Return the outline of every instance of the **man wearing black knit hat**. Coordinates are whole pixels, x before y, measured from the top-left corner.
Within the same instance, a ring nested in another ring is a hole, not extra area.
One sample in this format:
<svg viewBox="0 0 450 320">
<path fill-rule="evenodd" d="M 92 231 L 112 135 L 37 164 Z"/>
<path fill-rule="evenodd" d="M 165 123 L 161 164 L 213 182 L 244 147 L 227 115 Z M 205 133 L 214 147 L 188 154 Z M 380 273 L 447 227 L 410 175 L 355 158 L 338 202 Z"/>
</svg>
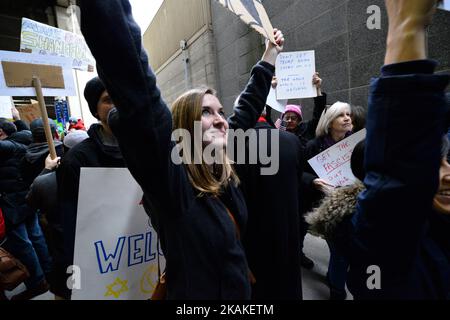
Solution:
<svg viewBox="0 0 450 320">
<path fill-rule="evenodd" d="M 76 227 L 78 196 L 80 173 L 81 167 L 105 167 L 110 168 L 125 167 L 124 162 L 117 141 L 113 135 L 107 123 L 108 113 L 114 106 L 112 101 L 101 80 L 97 77 L 90 80 L 85 87 L 84 96 L 87 101 L 92 115 L 98 119 L 100 123 L 91 125 L 88 131 L 89 137 L 69 150 L 57 171 L 59 212 L 62 214 L 64 234 L 64 265 L 65 267 L 73 264 L 73 259 Z M 66 286 L 66 281 L 65 268 L 60 268 L 62 273 L 59 278 L 58 295 L 68 299 L 70 295 L 70 291 Z"/>
</svg>

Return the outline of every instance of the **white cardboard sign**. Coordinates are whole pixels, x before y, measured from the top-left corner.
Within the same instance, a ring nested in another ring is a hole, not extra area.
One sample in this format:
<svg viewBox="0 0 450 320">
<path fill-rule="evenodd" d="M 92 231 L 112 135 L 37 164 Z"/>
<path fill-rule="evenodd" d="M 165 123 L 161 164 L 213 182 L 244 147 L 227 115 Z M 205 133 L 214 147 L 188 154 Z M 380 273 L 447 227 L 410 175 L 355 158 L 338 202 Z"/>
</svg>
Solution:
<svg viewBox="0 0 450 320">
<path fill-rule="evenodd" d="M 88 69 L 88 65 L 95 65 L 95 61 L 83 37 L 73 33 L 25 18 L 22 18 L 21 38 L 20 49 L 22 50 L 26 49 L 29 50 L 33 53 L 45 55 L 68 57 L 72 59 L 72 68 L 85 71 Z"/>
<path fill-rule="evenodd" d="M 270 91 L 267 98 L 266 105 L 270 106 L 271 108 L 280 112 L 283 113 L 287 104 L 288 100 L 277 100 L 276 94 L 276 90 L 271 87 Z"/>
<path fill-rule="evenodd" d="M 299 51 L 295 52 L 279 53 L 276 63 L 276 71 L 278 82 L 276 90 L 278 100 L 286 99 L 309 98 L 317 96 L 317 92 L 316 87 L 312 84 L 313 76 L 315 73 L 315 51 Z"/>
<path fill-rule="evenodd" d="M 445 0 L 440 4 L 439 8 L 447 11 L 450 11 L 450 0 Z"/>
<path fill-rule="evenodd" d="M 7 51 L 0 51 L 0 96 L 37 96 L 34 87 L 7 87 L 4 75 L 3 68 L 1 64 L 2 61 L 13 62 L 58 66 L 62 66 L 65 89 L 43 88 L 43 96 L 76 96 L 75 84 L 74 82 L 73 71 L 71 67 L 72 62 L 71 58 L 67 58 L 55 56 L 48 56 L 36 54 Z"/>
<path fill-rule="evenodd" d="M 366 129 L 363 129 L 356 133 L 355 133 L 312 158 L 308 162 L 319 177 L 320 178 L 335 186 L 345 186 L 354 183 L 356 179 L 351 170 L 350 161 L 353 150 L 356 145 L 366 137 Z"/>
<path fill-rule="evenodd" d="M 158 254 L 160 255 L 161 269 L 164 270 L 164 258 L 157 248 L 157 237 L 156 233 L 150 224 L 149 219 L 140 203 L 143 193 L 127 169 L 123 168 L 81 168 L 75 245 L 74 264 L 79 267 L 80 275 L 80 289 L 72 289 L 72 300 L 146 300 L 150 298 L 156 285 L 158 277 Z"/>
<path fill-rule="evenodd" d="M 6 97 L 0 96 L 0 118 L 3 118 L 12 119 L 12 114 L 11 109 L 13 105 L 13 102 L 11 98 L 11 97 L 4 96 Z"/>
</svg>

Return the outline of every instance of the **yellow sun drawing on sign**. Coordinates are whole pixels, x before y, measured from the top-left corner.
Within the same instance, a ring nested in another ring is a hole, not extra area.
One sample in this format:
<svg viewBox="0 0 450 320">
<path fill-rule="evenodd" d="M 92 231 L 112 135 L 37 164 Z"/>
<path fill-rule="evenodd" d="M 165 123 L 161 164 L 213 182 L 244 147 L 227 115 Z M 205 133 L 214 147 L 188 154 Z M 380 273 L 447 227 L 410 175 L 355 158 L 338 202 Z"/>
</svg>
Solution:
<svg viewBox="0 0 450 320">
<path fill-rule="evenodd" d="M 156 286 L 157 282 L 158 267 L 155 265 L 150 265 L 145 271 L 141 279 L 140 284 L 140 289 L 142 293 L 151 295 L 153 292 Z"/>
<path fill-rule="evenodd" d="M 129 280 L 123 280 L 119 277 L 117 277 L 114 282 L 106 287 L 107 290 L 104 297 L 113 296 L 117 299 L 118 298 L 119 298 L 122 293 L 129 291 L 129 289 L 127 285 L 128 281 Z M 115 287 L 118 287 L 118 290 L 115 290 Z"/>
</svg>

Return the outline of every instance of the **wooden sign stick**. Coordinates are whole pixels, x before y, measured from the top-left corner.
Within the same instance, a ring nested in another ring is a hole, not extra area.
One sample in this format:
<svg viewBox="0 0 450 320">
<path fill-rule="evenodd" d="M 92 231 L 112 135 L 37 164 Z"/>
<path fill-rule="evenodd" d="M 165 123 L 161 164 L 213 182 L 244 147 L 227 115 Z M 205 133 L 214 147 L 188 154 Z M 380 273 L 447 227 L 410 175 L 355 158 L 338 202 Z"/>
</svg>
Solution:
<svg viewBox="0 0 450 320">
<path fill-rule="evenodd" d="M 57 156 L 53 139 L 53 135 L 52 135 L 48 119 L 48 114 L 46 108 L 44 97 L 43 95 L 41 82 L 39 77 L 35 76 L 33 76 L 32 82 L 35 89 L 38 102 L 41 110 L 42 118 L 44 125 L 45 134 L 49 148 L 51 159 L 55 159 Z"/>
<path fill-rule="evenodd" d="M 34 87 L 41 112 L 46 138 L 48 145 L 51 158 L 54 159 L 57 157 L 53 139 L 48 119 L 48 114 L 46 108 L 44 97 L 42 89 L 42 85 L 47 88 L 65 88 L 62 67 L 58 66 L 13 62 L 3 61 L 1 62 L 4 74 L 6 85 L 9 87 Z"/>
</svg>

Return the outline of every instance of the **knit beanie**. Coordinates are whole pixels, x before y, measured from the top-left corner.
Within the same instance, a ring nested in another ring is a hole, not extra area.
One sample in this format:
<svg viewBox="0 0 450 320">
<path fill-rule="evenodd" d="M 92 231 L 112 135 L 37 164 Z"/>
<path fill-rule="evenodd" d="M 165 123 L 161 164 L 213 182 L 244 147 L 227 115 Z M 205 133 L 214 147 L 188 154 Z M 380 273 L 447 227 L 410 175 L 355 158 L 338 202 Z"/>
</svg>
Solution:
<svg viewBox="0 0 450 320">
<path fill-rule="evenodd" d="M 96 78 L 91 79 L 86 85 L 84 92 L 84 96 L 88 103 L 91 114 L 98 119 L 97 107 L 99 99 L 102 94 L 106 89 L 103 83 L 100 79 L 99 77 L 94 77 Z"/>
<path fill-rule="evenodd" d="M 31 130 L 34 142 L 39 143 L 45 142 L 46 140 L 44 125 L 42 118 L 40 118 L 33 120 L 30 124 L 30 130 Z M 50 127 L 52 135 L 55 136 L 57 129 L 56 123 L 51 119 L 49 118 L 48 120 Z"/>
<path fill-rule="evenodd" d="M 300 118 L 301 120 L 302 118 L 302 113 L 301 106 L 297 105 L 287 105 L 283 114 L 283 116 L 288 112 L 292 112 L 297 114 Z"/>
<path fill-rule="evenodd" d="M 66 147 L 70 149 L 76 145 L 89 137 L 88 133 L 86 131 L 82 130 L 76 130 L 68 133 L 65 137 L 63 142 Z"/>
</svg>

